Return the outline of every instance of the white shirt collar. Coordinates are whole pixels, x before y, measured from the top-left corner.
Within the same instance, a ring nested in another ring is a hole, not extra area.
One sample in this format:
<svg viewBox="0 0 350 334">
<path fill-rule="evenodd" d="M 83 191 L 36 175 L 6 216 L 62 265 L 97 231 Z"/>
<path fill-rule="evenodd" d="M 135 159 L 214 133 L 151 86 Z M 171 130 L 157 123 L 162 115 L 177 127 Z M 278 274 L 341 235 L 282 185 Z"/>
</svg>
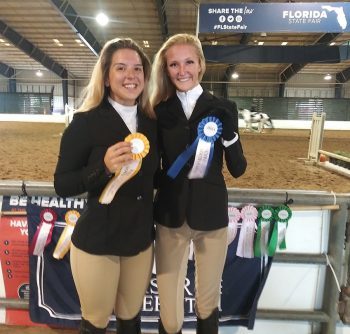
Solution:
<svg viewBox="0 0 350 334">
<path fill-rule="evenodd" d="M 130 131 L 132 133 L 136 132 L 137 128 L 137 103 L 133 106 L 126 106 L 119 103 L 114 100 L 110 97 L 108 97 L 108 100 L 113 107 L 116 111 L 119 114 Z"/>
<path fill-rule="evenodd" d="M 199 83 L 197 86 L 190 90 L 185 92 L 176 91 L 176 93 L 181 102 L 184 111 L 187 118 L 188 119 L 189 119 L 192 113 L 196 103 L 199 97 L 203 92 L 203 89 Z"/>
</svg>

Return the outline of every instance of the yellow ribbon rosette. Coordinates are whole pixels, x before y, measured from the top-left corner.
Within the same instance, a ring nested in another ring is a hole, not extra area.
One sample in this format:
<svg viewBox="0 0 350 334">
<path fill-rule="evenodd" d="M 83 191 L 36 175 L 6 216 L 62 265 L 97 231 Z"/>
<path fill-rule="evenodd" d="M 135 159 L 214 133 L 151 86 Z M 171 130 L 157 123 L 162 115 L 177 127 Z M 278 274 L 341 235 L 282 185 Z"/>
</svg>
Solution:
<svg viewBox="0 0 350 334">
<path fill-rule="evenodd" d="M 150 149 L 150 145 L 148 139 L 143 134 L 139 133 L 134 133 L 129 135 L 125 138 L 126 143 L 127 142 L 131 142 L 132 146 L 132 147 L 131 151 L 133 156 L 133 160 L 142 160 L 148 154 Z"/>
<path fill-rule="evenodd" d="M 128 135 L 125 139 L 126 142 L 130 142 L 132 146 L 131 152 L 133 161 L 123 166 L 120 171 L 116 172 L 114 177 L 109 181 L 100 196 L 99 201 L 102 204 L 109 204 L 113 199 L 116 193 L 122 185 L 136 175 L 139 171 L 141 167 L 142 163 L 142 159 L 148 154 L 150 149 L 150 145 L 147 137 L 140 133 L 135 133 Z"/>
<path fill-rule="evenodd" d="M 65 215 L 66 226 L 63 231 L 58 241 L 53 254 L 53 257 L 57 259 L 62 259 L 69 250 L 70 248 L 71 240 L 71 236 L 72 234 L 77 221 L 80 216 L 80 212 L 73 210 L 69 210 Z"/>
</svg>

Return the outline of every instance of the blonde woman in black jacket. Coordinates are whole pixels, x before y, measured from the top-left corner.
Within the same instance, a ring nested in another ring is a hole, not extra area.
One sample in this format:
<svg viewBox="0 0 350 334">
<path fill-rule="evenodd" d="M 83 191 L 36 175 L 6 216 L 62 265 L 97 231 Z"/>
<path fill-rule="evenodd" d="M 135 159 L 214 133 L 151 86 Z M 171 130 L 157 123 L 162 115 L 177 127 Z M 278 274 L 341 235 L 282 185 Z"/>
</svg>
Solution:
<svg viewBox="0 0 350 334">
<path fill-rule="evenodd" d="M 64 197 L 73 196 L 87 192 L 88 200 L 86 209 L 79 219 L 72 236 L 72 244 L 70 253 L 72 273 L 81 304 L 82 318 L 80 334 L 105 333 L 112 312 L 116 313 L 118 334 L 140 334 L 140 319 L 139 315 L 145 292 L 149 284 L 153 261 L 153 242 L 154 238 L 153 219 L 153 176 L 158 165 L 156 141 L 156 124 L 149 103 L 147 87 L 151 69 L 150 62 L 140 47 L 130 38 L 112 40 L 106 43 L 94 68 L 82 105 L 65 131 L 62 138 L 59 156 L 54 178 L 54 183 L 57 194 Z M 128 135 L 140 131 L 150 142 L 150 151 L 142 160 L 141 168 L 138 173 L 123 184 L 109 204 L 101 204 L 99 200 L 102 192 L 114 174 L 124 166 L 132 161 L 132 145 L 124 140 Z"/>
<path fill-rule="evenodd" d="M 157 279 L 160 302 L 160 313 L 159 332 L 172 334 L 181 332 L 184 316 L 184 288 L 190 244 L 193 240 L 196 268 L 195 279 L 197 326 L 197 334 L 216 334 L 218 330 L 218 307 L 220 296 L 220 284 L 227 250 L 228 202 L 227 190 L 222 172 L 224 156 L 229 171 L 235 178 L 245 173 L 246 163 L 238 133 L 238 114 L 236 104 L 225 99 L 219 99 L 201 88 L 200 82 L 205 71 L 205 61 L 200 41 L 195 35 L 179 34 L 171 37 L 165 42 L 156 55 L 153 65 L 151 79 L 151 103 L 155 110 L 157 118 L 162 169 L 155 201 L 156 241 L 156 259 Z M 201 154 L 194 153 L 199 130 L 204 125 L 204 133 L 212 127 L 217 137 L 209 152 L 208 146 Z M 207 155 L 211 156 L 206 163 L 196 163 Z M 188 160 L 192 148 L 193 154 Z"/>
</svg>

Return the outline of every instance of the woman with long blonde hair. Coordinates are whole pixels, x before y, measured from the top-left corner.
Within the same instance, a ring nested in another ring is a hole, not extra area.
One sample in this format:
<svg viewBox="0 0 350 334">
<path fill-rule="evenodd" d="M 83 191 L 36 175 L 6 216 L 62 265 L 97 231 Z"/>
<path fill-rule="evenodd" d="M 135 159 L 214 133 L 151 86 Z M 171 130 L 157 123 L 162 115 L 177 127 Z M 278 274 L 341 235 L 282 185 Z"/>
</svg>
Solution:
<svg viewBox="0 0 350 334">
<path fill-rule="evenodd" d="M 197 323 L 197 334 L 217 334 L 218 330 L 220 287 L 227 249 L 228 199 L 227 190 L 222 172 L 223 166 L 223 157 L 225 157 L 227 167 L 232 176 L 239 177 L 245 172 L 246 163 L 238 133 L 238 111 L 234 102 L 218 98 L 202 88 L 200 82 L 205 71 L 205 60 L 200 41 L 196 36 L 188 34 L 179 34 L 171 37 L 164 43 L 156 55 L 153 65 L 151 77 L 151 103 L 155 110 L 157 118 L 162 167 L 155 203 L 156 239 L 155 248 L 157 280 L 160 302 L 160 311 L 159 334 L 181 333 L 184 316 L 184 289 L 190 245 L 191 240 L 194 246 L 195 262 L 195 291 Z M 216 137 L 210 150 L 203 148 L 203 154 L 198 154 L 198 160 L 204 161 L 203 156 L 212 156 L 211 161 L 196 165 L 197 155 L 190 157 L 191 150 L 198 139 L 201 123 L 209 124 Z"/>
<path fill-rule="evenodd" d="M 105 333 L 111 315 L 114 311 L 117 318 L 117 334 L 140 334 L 140 311 L 145 293 L 148 287 L 153 263 L 153 241 L 154 237 L 153 216 L 153 177 L 158 165 L 156 126 L 147 93 L 151 67 L 149 60 L 141 48 L 131 38 L 117 38 L 106 43 L 95 66 L 84 96 L 84 101 L 63 135 L 60 147 L 59 157 L 54 177 L 54 183 L 57 194 L 64 197 L 87 193 L 87 202 L 86 209 L 77 221 L 73 234 L 70 254 L 72 273 L 81 304 L 82 318 L 80 334 L 96 334 Z M 139 131 L 149 141 L 149 152 L 142 160 L 139 171 L 122 183 L 117 193 L 109 201 L 101 199 L 104 188 L 117 178 L 123 167 L 133 163 L 135 159 L 131 142 L 124 139 Z"/>
</svg>

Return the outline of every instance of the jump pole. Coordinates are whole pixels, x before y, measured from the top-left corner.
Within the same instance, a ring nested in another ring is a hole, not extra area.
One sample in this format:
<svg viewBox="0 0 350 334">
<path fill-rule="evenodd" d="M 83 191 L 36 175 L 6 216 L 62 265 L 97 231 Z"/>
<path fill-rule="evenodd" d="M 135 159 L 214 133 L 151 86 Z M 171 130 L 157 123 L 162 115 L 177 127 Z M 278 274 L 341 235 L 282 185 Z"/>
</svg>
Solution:
<svg viewBox="0 0 350 334">
<path fill-rule="evenodd" d="M 322 147 L 323 140 L 324 126 L 325 118 L 326 114 L 323 112 L 319 115 L 315 112 L 314 111 L 312 118 L 312 122 L 310 136 L 309 144 L 308 155 L 306 162 L 306 163 L 311 164 L 316 164 L 319 160 L 319 151 Z"/>
<path fill-rule="evenodd" d="M 344 176 L 350 177 L 350 169 L 343 167 L 339 166 L 328 161 L 320 162 L 320 155 L 322 154 L 328 157 L 334 158 L 350 163 L 350 158 L 345 157 L 334 153 L 322 150 L 325 117 L 325 113 L 321 113 L 321 115 L 319 115 L 315 112 L 313 113 L 309 144 L 308 157 L 305 162 L 307 164 L 317 165 L 330 171 L 335 172 Z"/>
</svg>

